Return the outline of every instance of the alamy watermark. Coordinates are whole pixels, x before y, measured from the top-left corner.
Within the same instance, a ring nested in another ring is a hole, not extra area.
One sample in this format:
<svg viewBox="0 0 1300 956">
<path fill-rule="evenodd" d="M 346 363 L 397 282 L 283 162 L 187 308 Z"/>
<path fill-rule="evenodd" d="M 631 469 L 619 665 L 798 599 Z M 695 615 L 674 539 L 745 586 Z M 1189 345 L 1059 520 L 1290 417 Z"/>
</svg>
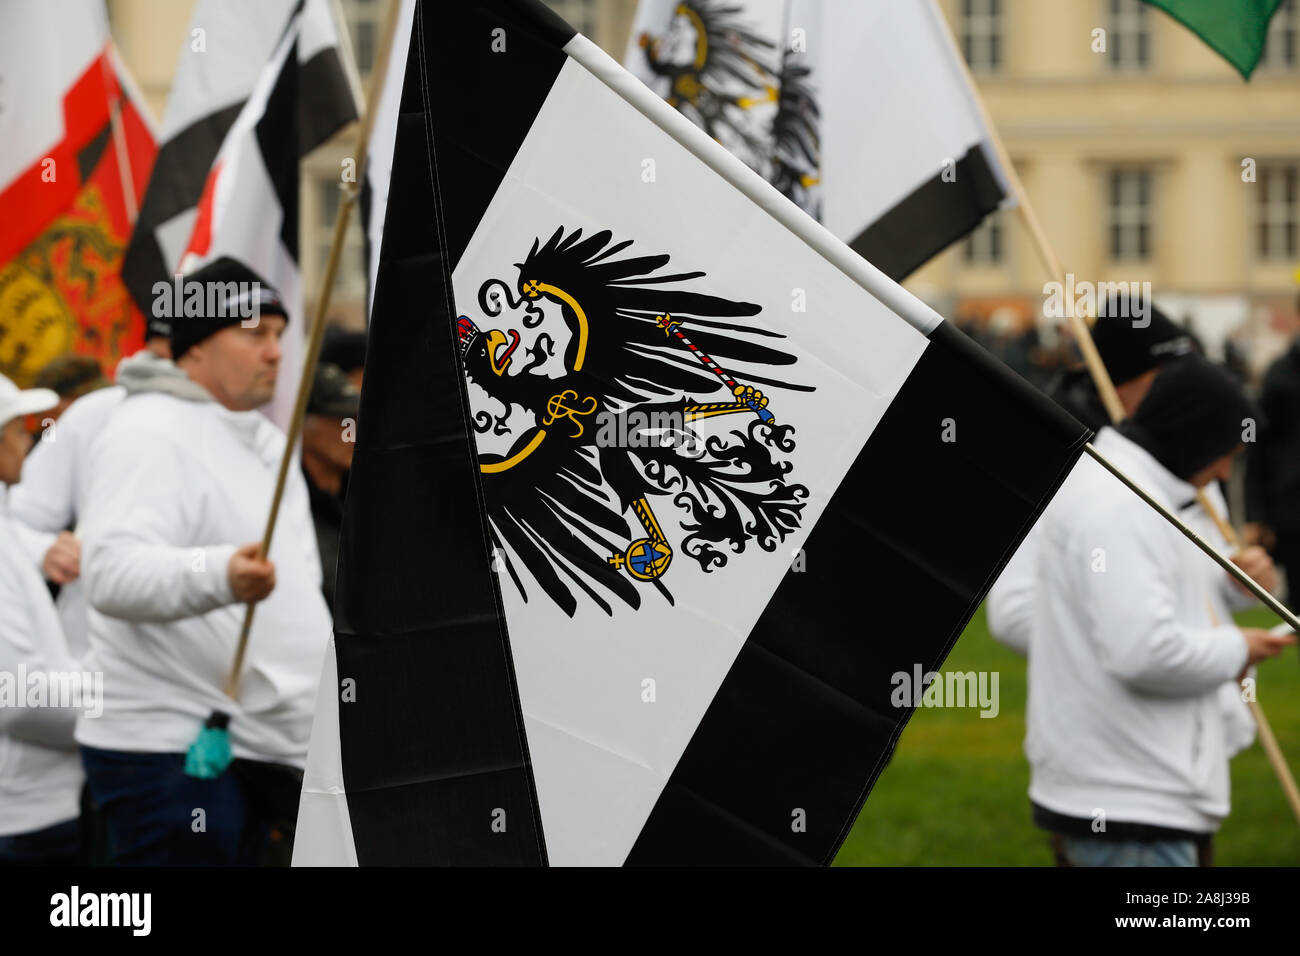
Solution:
<svg viewBox="0 0 1300 956">
<path fill-rule="evenodd" d="M 19 708 L 53 708 L 81 710 L 83 718 L 94 719 L 101 716 L 103 709 L 103 672 L 56 671 L 36 670 L 30 672 L 21 663 L 17 671 L 0 671 L 0 709 Z"/>
<path fill-rule="evenodd" d="M 687 425 L 688 417 L 684 412 L 669 410 L 658 410 L 647 412 L 636 410 L 621 414 L 602 410 L 595 415 L 595 446 L 603 448 L 678 448 L 684 456 L 698 457 L 704 454 L 703 438 Z"/>
<path fill-rule="evenodd" d="M 1050 319 L 1065 319 L 1072 315 L 1087 317 L 1104 314 L 1114 318 L 1129 318 L 1134 328 L 1143 329 L 1150 325 L 1152 312 L 1151 282 L 1105 282 L 1095 283 L 1088 280 L 1076 280 L 1074 273 L 1067 273 L 1065 283 L 1054 281 L 1045 283 L 1043 287 L 1044 302 L 1043 311 L 1044 317 Z"/>
<path fill-rule="evenodd" d="M 922 664 L 914 664 L 911 672 L 897 671 L 891 677 L 892 690 L 890 701 L 893 707 L 980 708 L 980 718 L 994 718 L 1000 712 L 999 693 L 999 671 L 965 672 L 922 672 Z"/>
<path fill-rule="evenodd" d="M 155 283 L 152 289 L 152 315 L 158 318 L 239 318 L 243 327 L 256 327 L 262 304 L 275 298 L 270 290 L 263 288 L 259 282 L 227 282 L 190 280 L 177 273 L 171 281 L 161 280 Z"/>
</svg>

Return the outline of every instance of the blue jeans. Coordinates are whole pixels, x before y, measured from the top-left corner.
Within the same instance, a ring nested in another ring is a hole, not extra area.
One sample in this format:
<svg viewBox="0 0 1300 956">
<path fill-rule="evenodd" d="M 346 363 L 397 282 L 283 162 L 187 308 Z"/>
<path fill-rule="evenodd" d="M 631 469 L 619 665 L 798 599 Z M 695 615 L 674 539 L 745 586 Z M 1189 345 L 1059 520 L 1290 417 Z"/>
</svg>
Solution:
<svg viewBox="0 0 1300 956">
<path fill-rule="evenodd" d="M 1064 853 L 1070 864 L 1077 867 L 1194 867 L 1199 865 L 1196 843 L 1191 840 L 1152 841 L 1122 840 L 1107 840 L 1092 838 L 1064 836 L 1062 842 Z"/>
<path fill-rule="evenodd" d="M 70 866 L 80 864 L 82 846 L 80 821 L 76 818 L 40 830 L 0 837 L 0 867 L 11 866 Z"/>
<path fill-rule="evenodd" d="M 291 841 L 301 775 L 293 769 L 237 759 L 224 774 L 209 781 L 184 774 L 185 754 L 111 751 L 82 746 L 81 750 L 90 792 L 108 822 L 111 864 L 131 866 L 256 866 L 264 863 L 273 828 L 280 839 L 287 832 Z"/>
</svg>

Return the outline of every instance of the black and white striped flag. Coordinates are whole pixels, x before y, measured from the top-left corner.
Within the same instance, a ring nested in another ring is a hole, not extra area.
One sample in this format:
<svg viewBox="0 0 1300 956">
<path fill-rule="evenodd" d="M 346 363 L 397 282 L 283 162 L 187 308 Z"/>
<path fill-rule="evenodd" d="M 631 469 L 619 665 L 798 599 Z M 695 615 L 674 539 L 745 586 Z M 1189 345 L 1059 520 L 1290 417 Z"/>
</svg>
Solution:
<svg viewBox="0 0 1300 956">
<path fill-rule="evenodd" d="M 899 281 L 975 227 L 991 212 L 1015 204 L 941 11 L 929 0 L 640 0 L 625 64 L 676 109 L 770 181 L 885 274 Z"/>
<path fill-rule="evenodd" d="M 148 318 L 152 313 L 155 283 L 171 280 L 191 242 L 198 219 L 200 201 L 218 155 L 258 86 L 262 86 L 264 99 L 275 99 L 279 128 L 269 144 L 285 154 L 267 162 L 285 170 L 280 177 L 293 218 L 293 248 L 297 257 L 298 159 L 317 147 L 357 115 L 350 60 L 339 38 L 328 0 L 199 0 L 190 22 L 164 116 L 162 142 L 124 261 L 123 276 L 135 301 Z M 287 75 L 274 84 L 265 79 L 270 68 Z M 295 51 L 291 60 L 285 59 L 289 48 Z M 301 30 L 302 42 L 293 40 Z M 291 183 L 287 165 L 293 166 Z"/>
<path fill-rule="evenodd" d="M 891 705 L 894 673 L 937 669 L 998 572 L 1077 458 L 1087 432 L 856 254 L 535 0 L 485 0 L 473 4 L 418 3 L 398 123 L 358 433 L 341 548 L 334 644 L 323 675 L 295 843 L 297 864 L 820 864 L 832 860 L 912 711 Z"/>
<path fill-rule="evenodd" d="M 301 0 L 214 158 L 195 208 L 190 233 L 178 259 L 177 270 L 186 273 L 225 255 L 246 264 L 276 289 L 289 312 L 289 325 L 281 341 L 283 354 L 274 397 L 265 412 L 282 427 L 287 427 L 293 408 L 301 366 L 306 322 L 299 259 L 300 157 L 357 117 L 357 100 L 340 55 L 340 35 L 328 0 Z M 308 66 L 313 63 L 330 65 L 324 73 Z"/>
</svg>

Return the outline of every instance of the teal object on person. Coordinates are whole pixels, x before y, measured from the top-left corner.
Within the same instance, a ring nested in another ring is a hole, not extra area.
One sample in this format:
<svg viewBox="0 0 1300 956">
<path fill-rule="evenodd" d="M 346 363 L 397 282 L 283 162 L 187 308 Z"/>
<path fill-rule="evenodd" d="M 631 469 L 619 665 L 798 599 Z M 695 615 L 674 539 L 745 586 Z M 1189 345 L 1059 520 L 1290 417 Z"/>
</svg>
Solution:
<svg viewBox="0 0 1300 956">
<path fill-rule="evenodd" d="M 187 751 L 184 771 L 187 775 L 200 779 L 214 779 L 220 776 L 229 766 L 233 759 L 230 744 L 228 725 L 229 715 L 216 710 L 208 719 L 195 740 Z"/>
</svg>

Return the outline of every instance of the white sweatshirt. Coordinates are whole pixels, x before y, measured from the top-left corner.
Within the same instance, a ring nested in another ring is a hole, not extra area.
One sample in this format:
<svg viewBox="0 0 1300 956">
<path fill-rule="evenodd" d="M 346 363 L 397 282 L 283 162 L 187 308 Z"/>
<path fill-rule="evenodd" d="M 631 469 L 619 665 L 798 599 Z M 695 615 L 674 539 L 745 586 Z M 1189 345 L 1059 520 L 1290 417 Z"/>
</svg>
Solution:
<svg viewBox="0 0 1300 956">
<path fill-rule="evenodd" d="M 0 485 L 0 683 L 0 776 L 0 836 L 32 832 L 77 818 L 84 775 L 72 735 L 80 701 L 69 707 L 59 707 L 41 686 L 49 687 L 48 675 L 80 672 L 80 663 L 68 652 L 46 584 L 20 544 Z"/>
<path fill-rule="evenodd" d="M 322 573 L 301 469 L 291 466 L 270 554 L 278 581 L 272 595 L 257 605 L 239 698 L 232 702 L 222 692 L 238 640 L 245 606 L 234 602 L 226 570 L 235 548 L 262 538 L 285 436 L 259 412 L 231 412 L 212 400 L 194 401 L 158 392 L 127 397 L 90 450 L 90 482 L 83 522 L 83 576 L 91 608 L 89 666 L 104 671 L 104 712 L 100 720 L 79 722 L 76 740 L 92 747 L 124 751 L 185 752 L 213 709 L 229 712 L 233 755 L 304 766 L 316 687 L 332 625 L 320 588 Z"/>
<path fill-rule="evenodd" d="M 995 639 L 1023 656 L 1027 656 L 1034 617 L 1035 579 L 1039 540 L 1036 524 L 1006 566 L 988 594 L 986 605 L 989 629 Z M 1214 616 L 1205 615 L 1204 623 L 1212 626 L 1232 622 L 1232 611 L 1254 606 L 1258 602 L 1234 588 L 1227 574 L 1207 556 L 1199 555 L 1198 569 L 1204 576 L 1204 594 Z M 1242 698 L 1240 686 L 1234 680 L 1225 683 L 1218 691 L 1225 722 L 1229 756 L 1234 756 L 1252 744 L 1255 736 L 1254 720 Z M 1180 517 L 1209 543 L 1226 556 L 1233 550 L 1210 517 L 1198 504 L 1181 512 Z M 1121 455 L 1126 447 L 1112 428 L 1102 428 L 1093 443 L 1106 455 L 1117 449 Z M 1216 482 L 1206 487 L 1206 495 L 1219 514 L 1226 517 L 1229 509 Z M 1195 545 L 1185 541 L 1181 545 L 1186 549 L 1194 549 Z"/>
<path fill-rule="evenodd" d="M 61 531 L 74 527 L 83 510 L 88 479 L 86 460 L 90 443 L 101 433 L 113 412 L 125 398 L 126 390 L 119 385 L 99 389 L 79 398 L 71 404 L 52 427 L 52 431 L 40 440 L 24 462 L 21 482 L 10 489 L 10 514 L 26 540 L 35 564 L 40 567 L 49 548 Z M 82 655 L 88 645 L 88 611 L 82 582 L 79 578 L 61 587 L 56 604 L 64 634 L 75 654 Z"/>
<path fill-rule="evenodd" d="M 1074 470 L 1038 524 L 1039 550 L 1035 563 L 1036 594 L 1030 638 L 1026 752 L 1031 765 L 1030 798 L 1055 813 L 1090 820 L 1101 809 L 1109 821 L 1147 824 L 1203 833 L 1214 831 L 1229 809 L 1228 755 L 1219 692 L 1245 665 L 1248 647 L 1236 626 L 1209 626 L 1202 556 L 1172 526 L 1092 460 L 1084 458 Z M 1104 451 L 1164 505 L 1178 512 L 1196 493 L 1130 440 L 1112 431 Z"/>
</svg>

